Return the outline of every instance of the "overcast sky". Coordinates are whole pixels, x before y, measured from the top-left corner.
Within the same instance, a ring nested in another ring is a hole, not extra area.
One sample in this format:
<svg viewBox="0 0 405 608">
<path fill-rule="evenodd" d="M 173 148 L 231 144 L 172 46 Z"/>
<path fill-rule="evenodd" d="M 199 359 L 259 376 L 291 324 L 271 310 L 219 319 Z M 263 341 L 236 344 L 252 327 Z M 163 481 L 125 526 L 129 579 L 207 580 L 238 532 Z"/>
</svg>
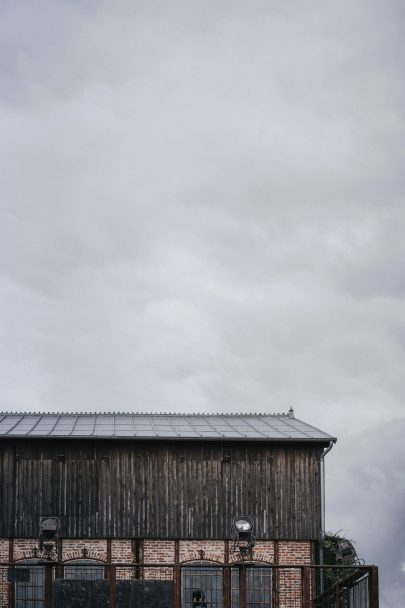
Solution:
<svg viewBox="0 0 405 608">
<path fill-rule="evenodd" d="M 12 411 L 74 411 L 279 412 L 293 406 L 297 416 L 339 437 L 338 444 L 327 457 L 327 527 L 355 539 L 359 555 L 381 567 L 382 608 L 402 608 L 405 603 L 405 340 L 404 65 L 405 7 L 399 0 L 243 1 L 26 1 L 2 0 L 0 12 L 0 119 L 1 215 L 0 219 L 1 409 Z"/>
</svg>

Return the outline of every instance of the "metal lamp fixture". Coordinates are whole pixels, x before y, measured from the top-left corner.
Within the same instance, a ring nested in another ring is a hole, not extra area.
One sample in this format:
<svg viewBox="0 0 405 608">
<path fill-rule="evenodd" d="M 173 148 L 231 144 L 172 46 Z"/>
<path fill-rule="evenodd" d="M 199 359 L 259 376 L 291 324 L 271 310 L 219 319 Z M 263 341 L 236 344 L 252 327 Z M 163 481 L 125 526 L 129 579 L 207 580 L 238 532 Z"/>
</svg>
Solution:
<svg viewBox="0 0 405 608">
<path fill-rule="evenodd" d="M 336 552 L 336 564 L 349 565 L 355 564 L 360 562 L 354 547 L 350 540 L 344 539 L 339 542 Z"/>
<path fill-rule="evenodd" d="M 44 552 L 47 559 L 52 559 L 52 551 L 57 549 L 59 540 L 60 524 L 60 520 L 56 517 L 41 517 L 39 525 L 39 535 L 38 544 L 40 552 Z"/>
<path fill-rule="evenodd" d="M 249 515 L 241 515 L 243 516 L 236 515 L 233 519 L 232 524 L 233 538 L 234 542 L 231 551 L 234 552 L 239 551 L 242 561 L 246 558 L 252 559 L 253 548 L 255 543 L 253 518 Z"/>
</svg>

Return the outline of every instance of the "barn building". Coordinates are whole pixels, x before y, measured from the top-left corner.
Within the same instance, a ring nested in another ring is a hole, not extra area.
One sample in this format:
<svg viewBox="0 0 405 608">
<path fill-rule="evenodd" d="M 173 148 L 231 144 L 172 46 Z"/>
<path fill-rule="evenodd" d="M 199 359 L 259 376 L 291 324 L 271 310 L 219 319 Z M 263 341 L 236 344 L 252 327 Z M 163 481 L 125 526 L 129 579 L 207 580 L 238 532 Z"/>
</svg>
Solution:
<svg viewBox="0 0 405 608">
<path fill-rule="evenodd" d="M 314 567 L 319 561 L 323 519 L 322 460 L 335 438 L 295 418 L 293 410 L 285 414 L 186 415 L 158 414 L 0 414 L 1 449 L 0 454 L 0 608 L 140 607 L 149 608 L 307 608 L 312 604 L 317 584 Z M 55 522 L 55 529 L 41 538 L 43 522 Z"/>
</svg>

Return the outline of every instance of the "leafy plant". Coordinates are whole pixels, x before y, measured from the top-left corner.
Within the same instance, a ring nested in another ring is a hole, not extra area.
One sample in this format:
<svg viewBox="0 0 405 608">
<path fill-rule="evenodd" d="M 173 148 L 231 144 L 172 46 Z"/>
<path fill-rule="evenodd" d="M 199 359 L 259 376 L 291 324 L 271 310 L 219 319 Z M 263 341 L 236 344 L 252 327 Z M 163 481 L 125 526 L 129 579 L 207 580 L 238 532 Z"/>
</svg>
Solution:
<svg viewBox="0 0 405 608">
<path fill-rule="evenodd" d="M 348 575 L 351 572 L 342 567 L 342 570 L 338 569 L 329 569 L 326 567 L 339 565 L 336 560 L 336 556 L 339 544 L 343 541 L 348 541 L 353 544 L 353 540 L 345 538 L 340 531 L 336 533 L 328 532 L 325 537 L 324 546 L 323 558 L 325 569 L 325 582 L 326 588 L 331 587 L 341 578 Z"/>
</svg>

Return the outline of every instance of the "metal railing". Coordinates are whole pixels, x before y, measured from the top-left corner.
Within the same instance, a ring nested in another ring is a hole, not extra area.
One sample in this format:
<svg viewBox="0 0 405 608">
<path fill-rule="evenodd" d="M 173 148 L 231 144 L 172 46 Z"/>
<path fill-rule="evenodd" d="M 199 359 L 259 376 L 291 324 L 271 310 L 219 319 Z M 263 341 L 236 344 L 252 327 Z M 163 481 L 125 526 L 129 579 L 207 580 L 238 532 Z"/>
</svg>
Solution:
<svg viewBox="0 0 405 608">
<path fill-rule="evenodd" d="M 378 569 L 374 566 L 359 566 L 338 566 L 325 569 L 324 577 L 326 584 L 326 591 L 315 598 L 315 608 L 378 608 Z"/>
<path fill-rule="evenodd" d="M 203 560 L 178 564 L 144 563 L 105 563 L 99 562 L 74 564 L 67 562 L 41 562 L 31 560 L 24 562 L 0 563 L 0 608 L 137 608 L 277 608 L 378 608 L 378 572 L 375 566 L 354 566 L 325 567 L 305 565 L 284 565 L 260 563 L 220 564 Z M 317 591 L 322 576 L 326 591 L 320 595 Z"/>
</svg>

